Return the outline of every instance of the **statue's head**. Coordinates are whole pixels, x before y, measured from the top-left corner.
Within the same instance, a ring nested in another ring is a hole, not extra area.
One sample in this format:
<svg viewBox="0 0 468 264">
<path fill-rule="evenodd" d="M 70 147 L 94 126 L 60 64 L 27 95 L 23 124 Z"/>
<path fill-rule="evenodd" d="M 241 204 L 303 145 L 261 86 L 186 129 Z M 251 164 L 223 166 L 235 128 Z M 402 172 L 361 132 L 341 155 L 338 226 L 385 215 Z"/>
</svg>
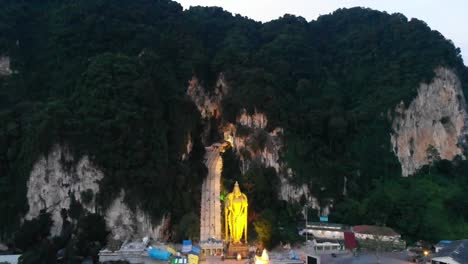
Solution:
<svg viewBox="0 0 468 264">
<path fill-rule="evenodd" d="M 234 195 L 235 196 L 237 197 L 241 195 L 241 193 L 238 182 L 236 180 L 236 183 L 235 183 L 233 191 Z"/>
</svg>

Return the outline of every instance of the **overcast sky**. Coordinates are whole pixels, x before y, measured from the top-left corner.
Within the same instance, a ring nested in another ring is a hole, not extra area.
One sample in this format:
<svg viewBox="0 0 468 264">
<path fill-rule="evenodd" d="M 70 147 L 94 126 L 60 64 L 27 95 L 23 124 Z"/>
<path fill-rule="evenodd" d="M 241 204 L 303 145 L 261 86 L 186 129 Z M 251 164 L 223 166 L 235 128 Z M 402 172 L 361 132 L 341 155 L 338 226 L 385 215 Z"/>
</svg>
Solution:
<svg viewBox="0 0 468 264">
<path fill-rule="evenodd" d="M 350 7 L 361 6 L 392 13 L 399 12 L 410 18 L 414 17 L 425 21 L 431 28 L 439 31 L 447 38 L 452 40 L 456 46 L 461 48 L 465 64 L 468 65 L 468 0 L 176 0 L 185 8 L 198 5 L 205 6 L 220 6 L 229 12 L 249 17 L 256 20 L 265 22 L 279 17 L 286 13 L 297 15 L 304 17 L 309 21 L 314 20 L 320 15 L 324 14 L 328 14 L 341 7 Z"/>
</svg>

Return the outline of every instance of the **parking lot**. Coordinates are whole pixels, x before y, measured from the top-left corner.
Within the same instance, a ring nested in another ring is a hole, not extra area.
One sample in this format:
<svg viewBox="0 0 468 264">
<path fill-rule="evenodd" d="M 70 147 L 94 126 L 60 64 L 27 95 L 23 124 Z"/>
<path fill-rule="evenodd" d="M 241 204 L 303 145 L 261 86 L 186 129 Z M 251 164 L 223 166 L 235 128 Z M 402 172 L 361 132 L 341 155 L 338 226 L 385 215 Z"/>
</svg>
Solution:
<svg viewBox="0 0 468 264">
<path fill-rule="evenodd" d="M 352 256 L 354 255 L 348 253 L 344 254 L 338 254 L 337 257 L 333 257 L 329 254 L 325 255 L 321 255 L 321 264 L 373 264 L 377 263 L 388 264 L 410 264 L 408 252 L 404 251 L 402 252 L 381 253 L 378 257 L 376 253 L 370 252 L 363 253 L 357 256 Z"/>
</svg>

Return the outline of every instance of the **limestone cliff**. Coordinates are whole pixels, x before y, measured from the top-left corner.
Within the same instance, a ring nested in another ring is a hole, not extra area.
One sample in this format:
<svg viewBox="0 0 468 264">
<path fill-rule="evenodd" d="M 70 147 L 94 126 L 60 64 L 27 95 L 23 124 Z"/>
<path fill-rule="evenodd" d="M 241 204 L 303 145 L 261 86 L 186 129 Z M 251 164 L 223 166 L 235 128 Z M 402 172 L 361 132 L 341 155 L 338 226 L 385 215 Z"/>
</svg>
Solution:
<svg viewBox="0 0 468 264">
<path fill-rule="evenodd" d="M 114 240 L 125 240 L 130 238 L 139 239 L 147 236 L 157 240 L 163 239 L 165 230 L 168 229 L 169 217 L 165 216 L 160 222 L 159 224 L 154 225 L 150 216 L 138 208 L 134 211 L 127 206 L 124 201 L 125 194 L 123 190 L 120 195 L 112 203 L 105 213 L 106 224 L 111 231 Z"/>
<path fill-rule="evenodd" d="M 193 101 L 197 107 L 200 112 L 201 116 L 205 119 L 213 116 L 217 118 L 220 116 L 220 108 L 223 97 L 227 94 L 228 90 L 223 74 L 220 74 L 216 83 L 214 91 L 210 94 L 202 87 L 198 79 L 199 78 L 194 77 L 189 81 L 189 85 L 187 90 L 187 94 Z"/>
<path fill-rule="evenodd" d="M 10 58 L 7 56 L 0 56 L 0 76 L 12 75 L 12 70 L 10 68 Z"/>
<path fill-rule="evenodd" d="M 156 239 L 161 238 L 162 226 L 167 225 L 167 218 L 164 218 L 160 225 L 154 225 L 149 216 L 140 210 L 133 211 L 128 208 L 123 201 L 124 195 L 123 190 L 120 196 L 116 198 L 108 209 L 103 213 L 97 210 L 98 207 L 95 201 L 96 194 L 99 194 L 99 182 L 104 176 L 103 172 L 92 163 L 86 155 L 77 160 L 66 147 L 55 145 L 47 156 L 40 157 L 34 165 L 27 183 L 28 190 L 27 195 L 29 210 L 24 219 L 31 219 L 38 216 L 40 211 L 44 209 L 51 214 L 54 223 L 51 229 L 51 236 L 59 235 L 62 227 L 62 219 L 60 213 L 62 209 L 70 209 L 70 205 L 73 198 L 82 205 L 87 212 L 97 213 L 102 213 L 105 219 L 106 223 L 114 238 L 123 240 L 131 238 L 140 238 L 146 236 L 150 236 Z M 88 198 L 84 198 L 84 192 L 89 193 Z"/>
<path fill-rule="evenodd" d="M 273 167 L 276 171 L 280 180 L 280 190 L 279 198 L 288 201 L 298 201 L 302 196 L 311 197 L 309 201 L 313 207 L 318 207 L 318 203 L 310 194 L 306 185 L 298 187 L 291 184 L 289 180 L 293 175 L 293 171 L 283 161 L 281 157 L 283 149 L 283 128 L 279 127 L 268 129 L 268 119 L 265 113 L 255 111 L 251 114 L 245 109 L 239 109 L 235 124 L 221 120 L 221 103 L 224 97 L 231 89 L 224 78 L 224 74 L 220 74 L 214 90 L 211 95 L 199 83 L 197 78 L 192 78 L 187 89 L 187 94 L 196 105 L 202 116 L 205 119 L 213 118 L 218 119 L 219 125 L 218 129 L 223 135 L 224 141 L 229 142 L 240 157 L 242 173 L 246 172 L 254 163 L 261 164 L 266 167 Z"/>
<path fill-rule="evenodd" d="M 278 175 L 280 180 L 280 191 L 279 198 L 288 201 L 298 201 L 303 195 L 310 198 L 311 205 L 315 207 L 318 205 L 313 199 L 309 193 L 307 186 L 295 186 L 290 183 L 290 179 L 294 173 L 282 159 L 283 143 L 284 131 L 280 126 L 270 130 L 267 129 L 268 119 L 264 113 L 260 113 L 256 111 L 252 114 L 248 114 L 246 110 L 242 109 L 236 120 L 236 124 L 229 124 L 224 127 L 224 140 L 230 141 L 240 158 L 241 164 L 241 172 L 245 173 L 253 164 L 258 163 L 268 167 L 274 168 Z"/>
<path fill-rule="evenodd" d="M 30 219 L 38 216 L 41 210 L 45 209 L 46 211 L 51 213 L 54 224 L 51 230 L 51 235 L 56 235 L 60 234 L 62 223 L 60 212 L 62 208 L 69 209 L 72 196 L 83 205 L 84 209 L 90 212 L 95 212 L 95 195 L 99 190 L 98 182 L 103 178 L 102 172 L 94 167 L 88 158 L 84 157 L 75 162 L 73 155 L 66 148 L 55 145 L 48 155 L 40 158 L 34 165 L 27 183 L 28 190 L 27 195 L 29 210 L 25 218 Z M 91 192 L 93 195 L 90 201 L 83 202 L 81 193 L 86 191 Z"/>
<path fill-rule="evenodd" d="M 439 68 L 435 70 L 436 76 L 430 84 L 421 83 L 416 98 L 407 106 L 402 102 L 395 107 L 394 116 L 392 123 L 391 141 L 393 149 L 401 164 L 402 172 L 403 176 L 407 176 L 412 174 L 425 165 L 429 164 L 428 154 L 427 150 L 431 146 L 437 151 L 441 159 L 452 160 L 458 155 L 463 157 L 463 148 L 462 144 L 468 134 L 467 131 L 467 123 L 468 117 L 466 109 L 466 104 L 460 81 L 456 75 L 450 70 L 443 68 Z"/>
</svg>

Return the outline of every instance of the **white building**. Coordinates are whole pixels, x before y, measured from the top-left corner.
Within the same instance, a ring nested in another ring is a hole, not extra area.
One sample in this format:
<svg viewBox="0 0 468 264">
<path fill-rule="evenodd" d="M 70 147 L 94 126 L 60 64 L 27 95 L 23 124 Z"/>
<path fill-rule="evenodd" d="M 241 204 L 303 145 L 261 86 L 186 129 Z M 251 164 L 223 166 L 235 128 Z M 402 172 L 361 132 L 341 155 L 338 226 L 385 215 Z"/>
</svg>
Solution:
<svg viewBox="0 0 468 264">
<path fill-rule="evenodd" d="M 345 249 L 344 244 L 341 244 L 336 241 L 332 242 L 333 241 L 318 241 L 314 239 L 312 242 L 312 245 L 314 250 L 316 254 L 330 253 L 344 251 Z"/>
<path fill-rule="evenodd" d="M 311 223 L 307 225 L 304 229 L 299 232 L 300 235 L 304 235 L 307 233 L 308 235 L 312 235 L 313 237 L 317 239 L 340 240 L 344 240 L 344 232 L 349 230 L 347 230 L 347 228 L 342 225 L 338 224 L 326 223 L 319 222 L 321 223 Z"/>
</svg>

